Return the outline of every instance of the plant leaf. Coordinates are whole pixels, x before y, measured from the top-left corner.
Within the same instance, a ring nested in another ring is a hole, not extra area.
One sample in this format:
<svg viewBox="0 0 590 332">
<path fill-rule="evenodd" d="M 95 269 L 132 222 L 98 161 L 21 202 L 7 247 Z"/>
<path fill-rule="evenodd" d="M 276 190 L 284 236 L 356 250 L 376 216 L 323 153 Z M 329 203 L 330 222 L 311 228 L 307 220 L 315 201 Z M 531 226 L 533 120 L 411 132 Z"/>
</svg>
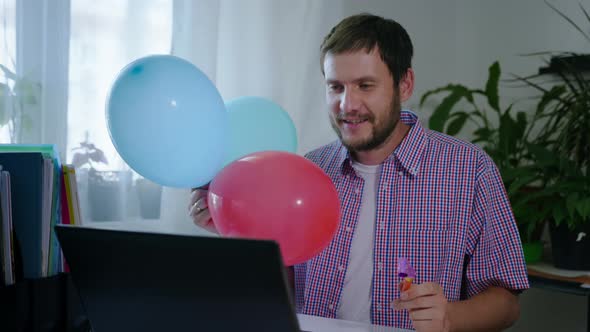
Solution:
<svg viewBox="0 0 590 332">
<path fill-rule="evenodd" d="M 578 196 L 577 192 L 572 194 L 568 195 L 566 200 L 566 204 L 570 219 L 574 219 L 575 217 L 576 212 L 576 208 L 578 201 Z"/>
<path fill-rule="evenodd" d="M 425 92 L 425 94 L 421 97 L 419 105 L 422 106 L 426 100 L 426 99 L 432 95 L 437 94 L 443 92 L 450 91 L 452 92 L 455 88 L 456 85 L 452 84 L 448 84 L 447 86 L 441 87 Z"/>
<path fill-rule="evenodd" d="M 567 92 L 565 85 L 558 85 L 553 87 L 548 91 L 542 95 L 541 99 L 537 105 L 536 112 L 537 115 L 543 114 L 547 105 L 551 102 L 555 101 L 559 102 L 563 94 Z"/>
<path fill-rule="evenodd" d="M 1 69 L 4 73 L 5 77 L 11 80 L 16 81 L 17 81 L 18 78 L 17 75 L 5 66 L 1 64 L 0 65 L 0 71 Z"/>
<path fill-rule="evenodd" d="M 481 127 L 473 132 L 474 138 L 472 141 L 473 143 L 484 142 L 488 141 L 492 135 L 493 134 L 491 130 L 489 128 L 485 127 Z"/>
<path fill-rule="evenodd" d="M 456 116 L 447 127 L 446 132 L 447 134 L 453 136 L 460 132 L 469 116 L 467 113 L 463 112 L 459 112 L 454 114 L 456 115 Z"/>
<path fill-rule="evenodd" d="M 508 157 L 516 150 L 517 146 L 517 141 L 516 137 L 517 131 L 517 125 L 513 118 L 510 116 L 509 109 L 501 116 L 498 130 L 499 132 L 499 146 L 500 150 L 504 152 L 504 157 Z"/>
<path fill-rule="evenodd" d="M 462 86 L 456 86 L 449 95 L 445 97 L 441 103 L 436 108 L 431 116 L 429 120 L 429 128 L 437 131 L 442 132 L 445 126 L 446 121 L 448 121 L 450 113 L 452 109 L 465 95 L 469 94 L 468 89 Z"/>
<path fill-rule="evenodd" d="M 585 16 L 588 22 L 590 23 L 590 16 L 584 7 L 580 4 L 579 5 L 580 9 L 581 9 Z"/>
<path fill-rule="evenodd" d="M 38 103 L 38 99 L 40 94 L 40 85 L 36 83 L 30 81 L 26 79 L 17 80 L 14 87 L 14 92 L 23 103 L 27 105 L 35 105 Z"/>
<path fill-rule="evenodd" d="M 99 162 L 106 164 L 108 164 L 108 162 L 105 155 L 104 154 L 100 149 L 95 149 L 93 152 L 89 153 L 89 156 L 92 161 Z"/>
<path fill-rule="evenodd" d="M 537 179 L 537 174 L 527 174 L 529 175 L 519 177 L 518 179 L 512 182 L 508 190 L 509 195 L 515 193 L 523 187 L 529 184 Z"/>
<path fill-rule="evenodd" d="M 590 217 L 590 198 L 586 198 L 579 201 L 578 202 L 576 205 L 577 212 L 585 219 L 589 217 Z"/>
<path fill-rule="evenodd" d="M 3 126 L 7 124 L 10 119 L 9 115 L 10 111 L 9 107 L 11 102 L 11 98 L 10 89 L 8 85 L 6 84 L 0 83 L 0 126 Z"/>
<path fill-rule="evenodd" d="M 498 60 L 489 67 L 489 75 L 488 80 L 486 84 L 485 93 L 487 97 L 489 105 L 498 112 L 500 108 L 499 104 L 498 85 L 501 71 L 500 66 Z"/>
<path fill-rule="evenodd" d="M 533 144 L 528 144 L 528 151 L 530 151 L 533 157 L 539 166 L 545 167 L 547 166 L 556 165 L 556 160 L 554 154 L 544 146 Z"/>
<path fill-rule="evenodd" d="M 564 219 L 566 218 L 566 214 L 567 212 L 563 206 L 564 205 L 558 204 L 556 204 L 553 208 L 553 217 L 556 225 L 559 226 Z"/>
<path fill-rule="evenodd" d="M 526 131 L 527 126 L 528 122 L 527 120 L 527 116 L 525 112 L 518 112 L 517 115 L 516 125 L 517 131 L 515 136 L 519 139 L 517 140 L 522 140 Z"/>
<path fill-rule="evenodd" d="M 552 9 L 568 22 L 577 30 L 589 41 L 590 41 L 590 37 L 570 18 L 546 0 L 545 1 L 545 3 Z"/>
</svg>

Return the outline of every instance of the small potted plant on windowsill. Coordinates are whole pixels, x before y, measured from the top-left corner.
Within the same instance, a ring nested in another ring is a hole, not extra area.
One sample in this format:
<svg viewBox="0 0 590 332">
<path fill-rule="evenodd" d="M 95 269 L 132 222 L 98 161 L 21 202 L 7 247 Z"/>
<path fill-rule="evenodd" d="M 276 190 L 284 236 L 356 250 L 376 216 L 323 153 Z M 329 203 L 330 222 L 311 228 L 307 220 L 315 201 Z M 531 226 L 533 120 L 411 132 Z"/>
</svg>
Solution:
<svg viewBox="0 0 590 332">
<path fill-rule="evenodd" d="M 140 177 L 135 180 L 135 185 L 138 197 L 139 203 L 139 207 L 140 217 L 144 219 L 156 219 L 160 218 L 160 210 L 162 191 L 162 186 L 159 185 L 147 179 Z"/>
<path fill-rule="evenodd" d="M 88 178 L 88 191 L 89 215 L 91 221 L 109 221 L 120 220 L 124 218 L 126 181 L 127 177 L 116 171 L 111 171 L 99 170 L 100 165 L 108 165 L 108 161 L 103 151 L 90 142 L 88 136 L 87 132 L 85 141 L 81 142 L 79 146 L 73 149 L 73 154 L 72 163 L 80 172 L 87 172 Z"/>
</svg>

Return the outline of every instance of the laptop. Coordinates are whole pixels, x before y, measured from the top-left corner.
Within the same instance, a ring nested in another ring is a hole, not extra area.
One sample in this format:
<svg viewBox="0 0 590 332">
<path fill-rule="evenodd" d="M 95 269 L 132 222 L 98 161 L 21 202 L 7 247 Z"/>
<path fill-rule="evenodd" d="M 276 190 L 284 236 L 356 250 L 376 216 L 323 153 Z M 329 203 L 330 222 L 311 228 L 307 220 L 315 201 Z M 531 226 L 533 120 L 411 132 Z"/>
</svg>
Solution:
<svg viewBox="0 0 590 332">
<path fill-rule="evenodd" d="M 299 326 L 278 245 L 273 241 L 168 234 L 102 229 L 68 225 L 56 225 L 55 229 L 74 283 L 80 294 L 81 301 L 94 332 L 140 331 L 145 332 L 180 331 L 300 331 Z"/>
</svg>

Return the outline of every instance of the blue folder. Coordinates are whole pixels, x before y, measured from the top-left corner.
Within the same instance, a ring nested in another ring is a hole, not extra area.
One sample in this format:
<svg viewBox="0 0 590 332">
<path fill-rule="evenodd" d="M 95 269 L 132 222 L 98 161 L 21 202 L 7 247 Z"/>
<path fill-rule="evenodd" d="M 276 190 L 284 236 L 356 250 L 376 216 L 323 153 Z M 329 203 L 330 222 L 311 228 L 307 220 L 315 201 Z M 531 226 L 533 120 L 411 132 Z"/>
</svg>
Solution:
<svg viewBox="0 0 590 332">
<path fill-rule="evenodd" d="M 38 278 L 42 276 L 42 205 L 43 171 L 44 158 L 41 152 L 25 153 L 0 153 L 0 165 L 10 173 L 11 179 L 12 212 L 14 230 L 16 234 L 16 243 L 19 247 L 22 258 L 23 277 L 28 278 Z"/>
</svg>

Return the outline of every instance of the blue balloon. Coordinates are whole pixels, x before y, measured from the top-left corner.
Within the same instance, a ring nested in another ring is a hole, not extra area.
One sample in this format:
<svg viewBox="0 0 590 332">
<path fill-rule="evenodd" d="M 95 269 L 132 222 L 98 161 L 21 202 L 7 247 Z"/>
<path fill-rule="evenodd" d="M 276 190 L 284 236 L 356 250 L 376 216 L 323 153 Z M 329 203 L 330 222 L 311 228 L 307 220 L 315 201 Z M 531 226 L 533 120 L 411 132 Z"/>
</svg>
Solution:
<svg viewBox="0 0 590 332">
<path fill-rule="evenodd" d="M 106 115 L 109 132 L 113 143 L 118 152 L 128 165 L 141 175 L 161 185 L 182 188 L 198 187 L 209 182 L 223 166 L 228 145 L 229 118 L 222 98 L 214 85 L 205 74 L 189 62 L 178 57 L 167 55 L 154 55 L 141 58 L 127 65 L 118 75 L 107 98 Z"/>
<path fill-rule="evenodd" d="M 277 104 L 269 100 L 259 97 L 242 97 L 226 102 L 226 108 L 229 114 L 230 132 L 229 152 L 226 158 L 226 165 L 248 154 L 256 152 L 269 150 L 290 152 L 295 153 L 297 148 L 297 135 L 295 127 L 289 115 Z"/>
</svg>

